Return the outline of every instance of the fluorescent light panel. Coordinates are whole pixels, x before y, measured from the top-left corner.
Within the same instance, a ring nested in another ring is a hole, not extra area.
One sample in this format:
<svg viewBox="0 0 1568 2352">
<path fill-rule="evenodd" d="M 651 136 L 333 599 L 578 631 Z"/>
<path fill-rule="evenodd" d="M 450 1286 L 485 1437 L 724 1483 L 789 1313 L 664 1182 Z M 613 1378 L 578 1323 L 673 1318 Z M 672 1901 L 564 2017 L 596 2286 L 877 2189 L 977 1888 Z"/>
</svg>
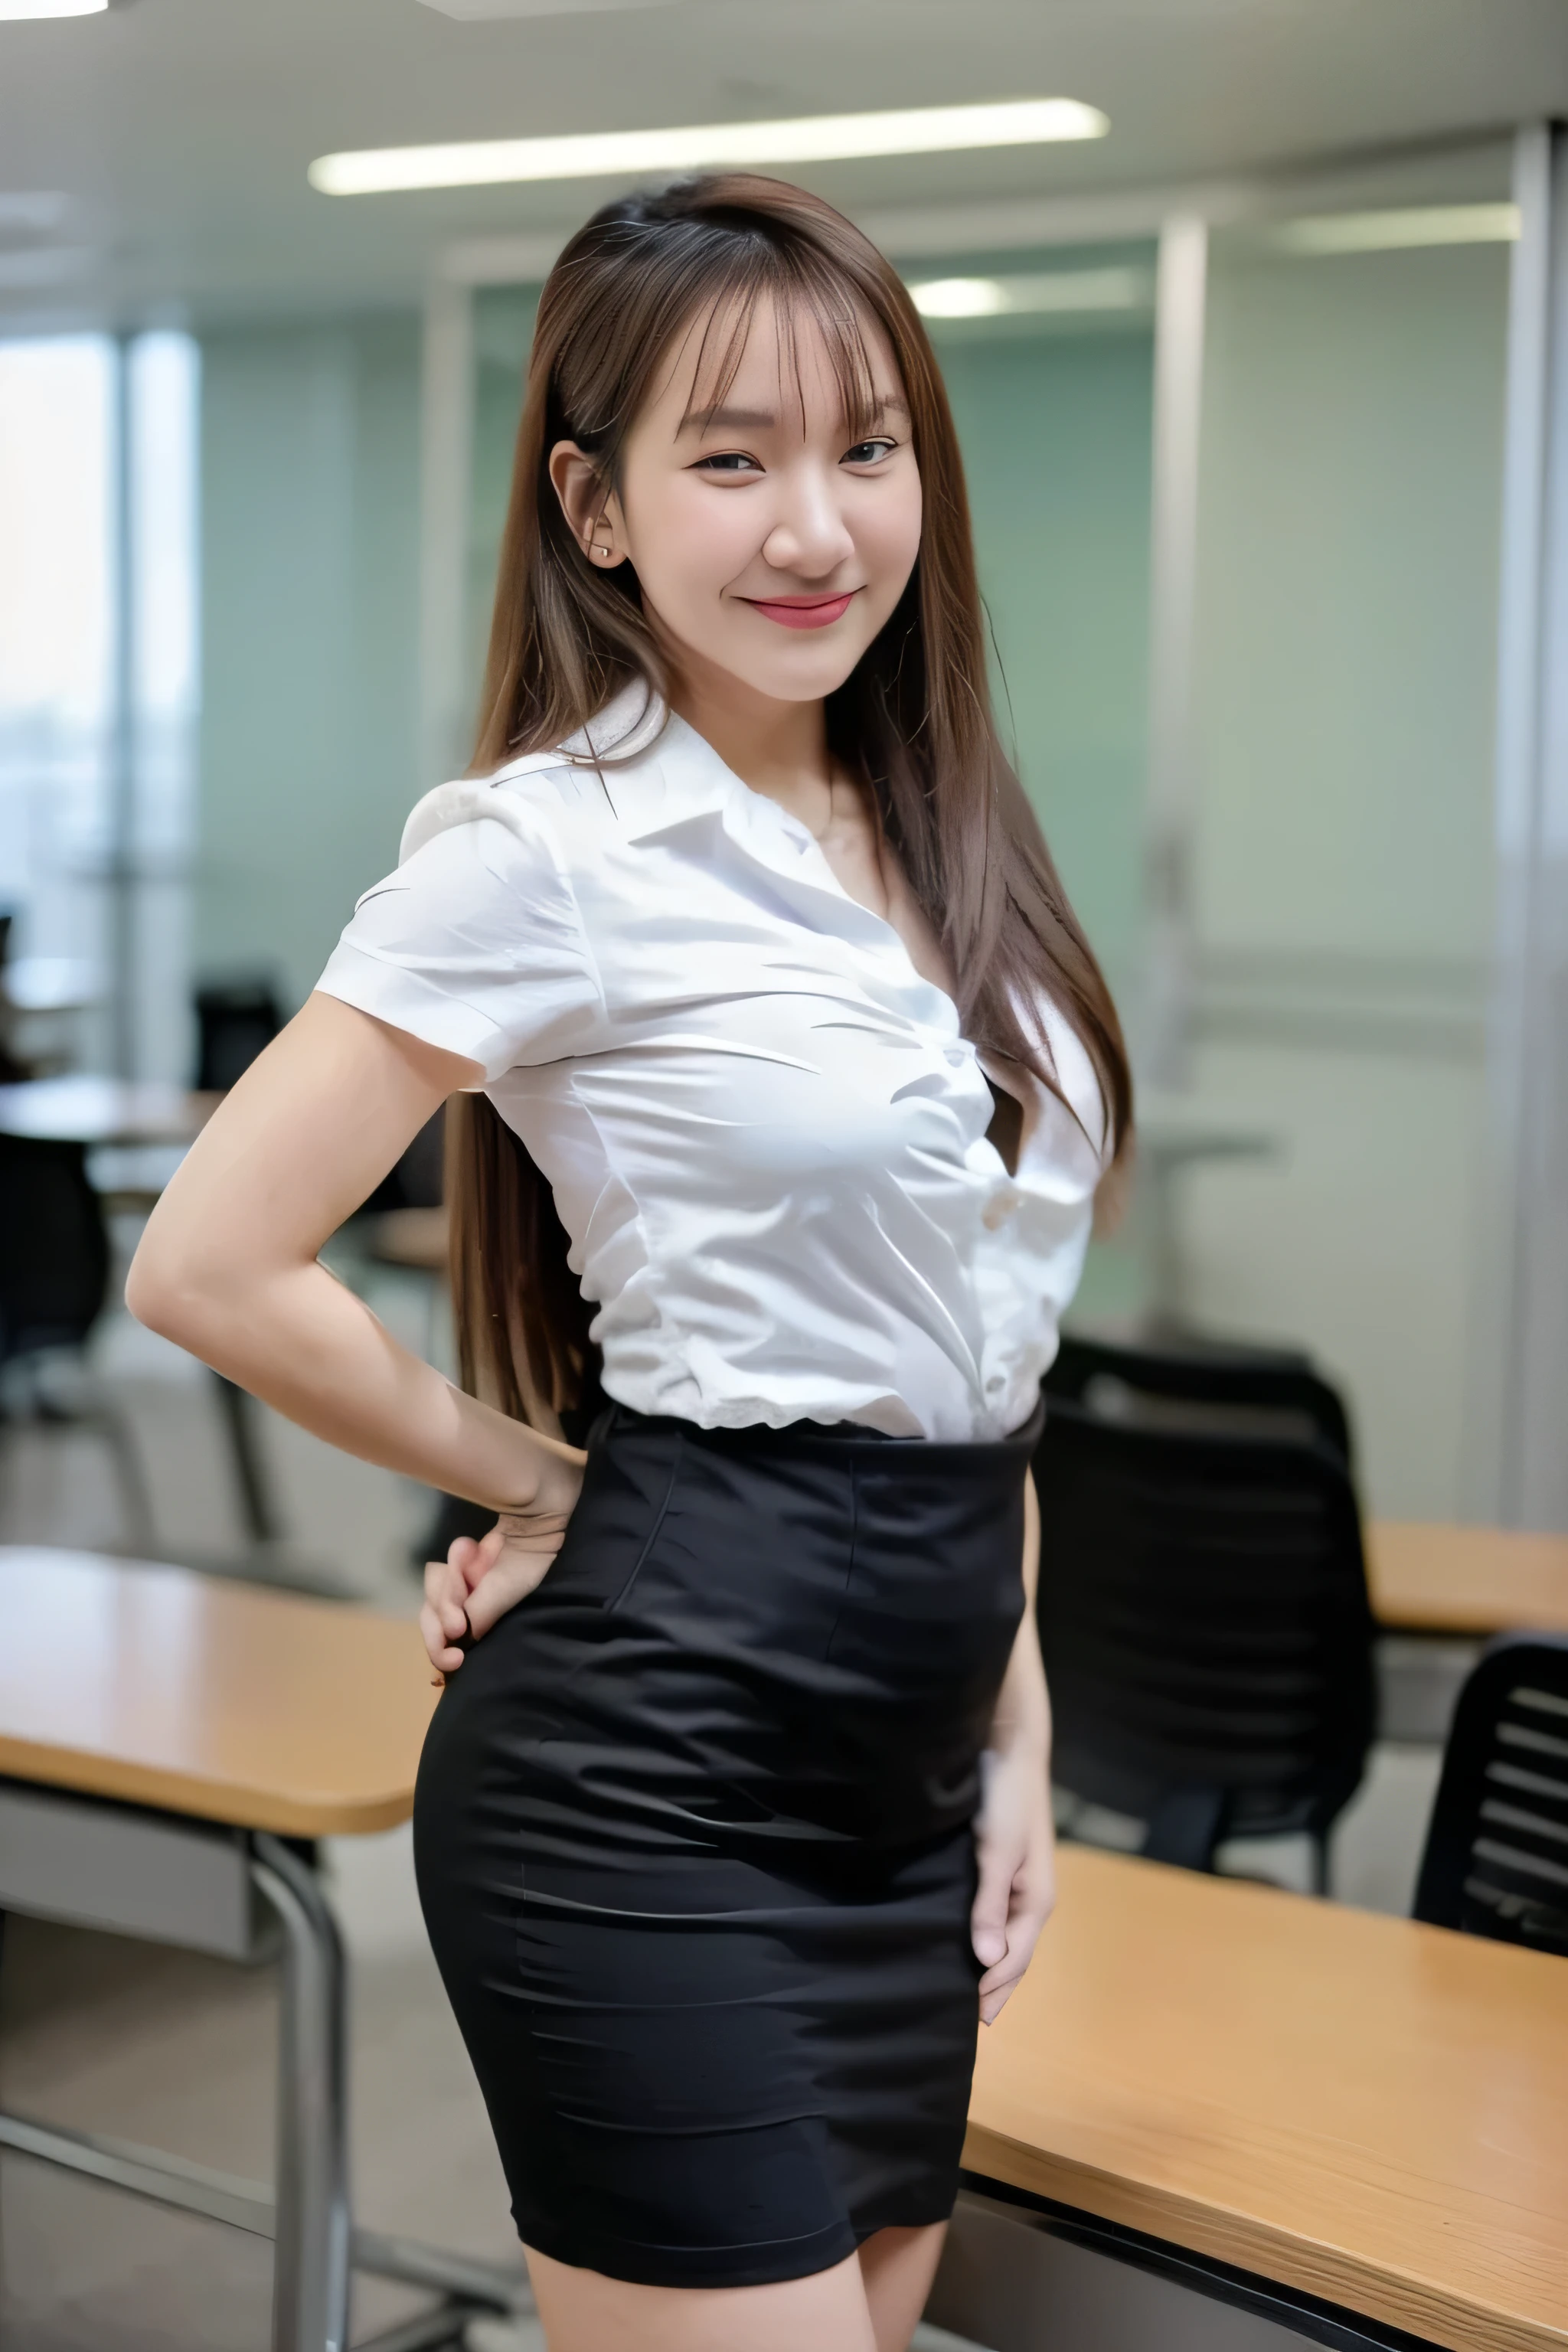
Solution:
<svg viewBox="0 0 1568 2352">
<path fill-rule="evenodd" d="M 675 5 L 675 0 L 422 0 L 422 5 L 458 22 L 473 22 L 571 16 L 610 9 Z"/>
<path fill-rule="evenodd" d="M 321 156 L 309 166 L 310 183 L 324 194 L 342 195 L 714 168 L 805 163 L 1022 145 L 1101 137 L 1109 129 L 1108 118 L 1093 108 L 1066 98 L 795 119 L 350 152 Z"/>
<path fill-rule="evenodd" d="M 1279 250 L 1306 257 L 1477 243 L 1516 241 L 1521 226 L 1519 207 L 1508 202 L 1309 216 L 1279 224 L 1269 234 L 1269 241 Z"/>
<path fill-rule="evenodd" d="M 1153 286 L 1149 271 L 1123 267 L 985 278 L 961 278 L 911 282 L 910 291 L 918 310 L 928 319 L 942 320 L 968 320 L 1008 316 L 1084 313 L 1146 308 L 1152 302 Z"/>
<path fill-rule="evenodd" d="M 110 0 L 0 0 L 0 22 L 78 16 L 105 12 Z"/>
</svg>

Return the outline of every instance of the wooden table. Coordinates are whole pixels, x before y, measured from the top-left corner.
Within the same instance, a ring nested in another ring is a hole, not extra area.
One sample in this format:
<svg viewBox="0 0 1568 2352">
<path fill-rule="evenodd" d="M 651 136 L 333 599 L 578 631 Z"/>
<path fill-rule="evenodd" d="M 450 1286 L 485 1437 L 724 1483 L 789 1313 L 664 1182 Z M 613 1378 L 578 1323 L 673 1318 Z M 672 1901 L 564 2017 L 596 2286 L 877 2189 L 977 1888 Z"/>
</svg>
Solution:
<svg viewBox="0 0 1568 2352">
<path fill-rule="evenodd" d="M 1568 1632 L 1568 1536 L 1528 1533 L 1484 1527 L 1374 1521 L 1365 1530 L 1366 1562 L 1373 1612 L 1380 1622 L 1392 1629 L 1479 1635 L 1518 1630 Z"/>
<path fill-rule="evenodd" d="M 409 1818 L 419 1752 L 435 1701 L 427 1659 L 414 1622 L 160 1565 L 129 1565 L 88 1553 L 0 1548 L 0 1774 L 280 1835 L 363 1834 L 390 1828 Z"/>
<path fill-rule="evenodd" d="M 457 2342 L 466 2315 L 517 2309 L 522 2275 L 353 2226 L 348 2201 L 345 1969 L 335 1925 L 312 1869 L 284 1839 L 376 1832 L 409 1817 L 418 1757 L 436 1696 L 416 1624 L 360 1610 L 202 1578 L 187 1570 L 38 1549 L 0 1549 L 0 1913 L 13 1910 L 254 1961 L 282 1931 L 278 2191 L 99 2137 L 0 2114 L 0 2147 L 276 2240 L 272 2352 L 345 2352 L 350 2267 L 370 2270 L 443 2293 L 447 2329 L 397 2339 L 408 2346 Z"/>
<path fill-rule="evenodd" d="M 1266 2281 L 1439 2346 L 1471 2352 L 1542 2352 L 1568 2346 L 1568 1966 L 1560 1959 L 1266 1889 L 1068 1846 L 1061 1855 L 1061 1900 L 1027 1977 L 994 2030 L 983 2033 L 964 2161 L 971 2174 Z"/>
</svg>

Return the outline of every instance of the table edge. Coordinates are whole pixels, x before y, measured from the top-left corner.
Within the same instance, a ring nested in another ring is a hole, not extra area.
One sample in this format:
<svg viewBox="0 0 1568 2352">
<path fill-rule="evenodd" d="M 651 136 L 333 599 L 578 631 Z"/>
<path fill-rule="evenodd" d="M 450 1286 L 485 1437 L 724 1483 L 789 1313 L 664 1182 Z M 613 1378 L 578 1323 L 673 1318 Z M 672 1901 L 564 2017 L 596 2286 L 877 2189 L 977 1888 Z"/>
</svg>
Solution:
<svg viewBox="0 0 1568 2352">
<path fill-rule="evenodd" d="M 75 1748 L 59 1748 L 0 1734 L 0 1776 L 103 1800 L 141 1804 L 161 1811 L 283 1836 L 364 1835 L 394 1829 L 411 1817 L 415 1800 L 412 1781 L 356 1795 L 328 1791 L 315 1797 L 289 1796 L 233 1782 L 194 1778 L 171 1768 L 101 1758 Z"/>
<path fill-rule="evenodd" d="M 1031 2146 L 971 2119 L 961 2160 L 965 2170 L 1247 2271 L 1425 2338 L 1449 2352 L 1561 2352 L 1568 2343 L 1568 2328 L 1498 2311 L 1461 2294 L 1397 2273 L 1323 2242 L 1298 2237 L 1279 2225 L 1213 2205 L 1151 2182 L 1141 2181 Z"/>
</svg>

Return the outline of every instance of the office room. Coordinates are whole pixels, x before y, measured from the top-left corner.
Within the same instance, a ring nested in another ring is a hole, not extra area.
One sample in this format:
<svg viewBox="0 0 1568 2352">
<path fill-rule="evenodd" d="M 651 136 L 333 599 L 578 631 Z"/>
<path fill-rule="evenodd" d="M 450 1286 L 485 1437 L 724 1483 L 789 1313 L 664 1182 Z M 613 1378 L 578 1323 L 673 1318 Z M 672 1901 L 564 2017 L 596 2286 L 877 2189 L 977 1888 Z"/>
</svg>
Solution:
<svg viewBox="0 0 1568 2352">
<path fill-rule="evenodd" d="M 0 2352 L 1537 2352 L 1568 2345 L 1568 32 L 1557 0 L 0 0 Z"/>
</svg>

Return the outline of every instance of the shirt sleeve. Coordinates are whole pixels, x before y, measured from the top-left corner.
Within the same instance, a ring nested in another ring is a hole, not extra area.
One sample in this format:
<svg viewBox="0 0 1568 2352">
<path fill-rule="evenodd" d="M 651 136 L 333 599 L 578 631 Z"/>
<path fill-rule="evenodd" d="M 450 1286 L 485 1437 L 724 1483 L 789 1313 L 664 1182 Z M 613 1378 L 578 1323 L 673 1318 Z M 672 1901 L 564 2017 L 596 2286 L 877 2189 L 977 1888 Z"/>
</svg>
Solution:
<svg viewBox="0 0 1568 2352">
<path fill-rule="evenodd" d="M 509 794 L 506 811 L 452 823 L 425 838 L 393 873 L 362 897 L 318 984 L 320 990 L 429 1044 L 477 1062 L 490 1083 L 513 1066 L 543 1064 L 581 1049 L 601 1003 L 597 974 L 574 893 L 546 825 Z"/>
</svg>

